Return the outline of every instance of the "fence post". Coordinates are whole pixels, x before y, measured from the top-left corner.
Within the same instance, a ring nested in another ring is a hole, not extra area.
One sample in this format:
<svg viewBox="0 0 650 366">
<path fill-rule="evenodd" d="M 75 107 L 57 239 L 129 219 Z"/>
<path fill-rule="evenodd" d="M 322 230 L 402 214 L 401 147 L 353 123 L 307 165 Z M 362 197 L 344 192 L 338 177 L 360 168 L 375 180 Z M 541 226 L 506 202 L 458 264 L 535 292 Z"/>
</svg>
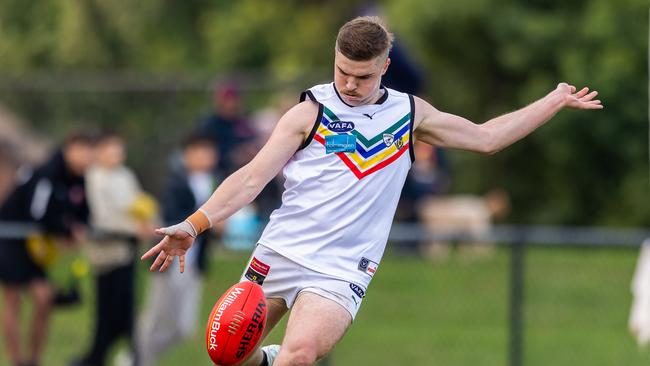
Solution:
<svg viewBox="0 0 650 366">
<path fill-rule="evenodd" d="M 525 262 L 525 239 L 519 235 L 516 241 L 511 244 L 510 289 L 510 302 L 509 317 L 510 327 L 509 334 L 510 338 L 509 361 L 510 366 L 523 366 L 523 342 L 524 338 L 523 309 Z"/>
</svg>

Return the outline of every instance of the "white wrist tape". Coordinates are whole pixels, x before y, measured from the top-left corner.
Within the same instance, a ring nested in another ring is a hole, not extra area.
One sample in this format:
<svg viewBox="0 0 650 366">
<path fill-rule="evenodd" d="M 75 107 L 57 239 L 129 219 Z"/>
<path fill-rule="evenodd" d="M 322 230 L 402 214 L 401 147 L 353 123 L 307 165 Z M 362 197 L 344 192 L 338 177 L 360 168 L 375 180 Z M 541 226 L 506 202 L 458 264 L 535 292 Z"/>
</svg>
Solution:
<svg viewBox="0 0 650 366">
<path fill-rule="evenodd" d="M 186 220 L 178 224 L 164 228 L 163 229 L 164 234 L 169 236 L 173 235 L 177 233 L 177 231 L 182 231 L 188 233 L 191 237 L 196 237 L 197 233 L 196 230 L 189 221 Z"/>
</svg>

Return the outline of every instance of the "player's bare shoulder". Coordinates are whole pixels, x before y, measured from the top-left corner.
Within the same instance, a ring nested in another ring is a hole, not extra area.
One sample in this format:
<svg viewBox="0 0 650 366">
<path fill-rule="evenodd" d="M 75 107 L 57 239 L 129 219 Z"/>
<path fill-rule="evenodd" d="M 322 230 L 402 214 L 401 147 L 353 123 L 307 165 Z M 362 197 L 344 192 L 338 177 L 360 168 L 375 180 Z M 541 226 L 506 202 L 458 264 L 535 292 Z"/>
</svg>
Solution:
<svg viewBox="0 0 650 366">
<path fill-rule="evenodd" d="M 308 136 L 320 112 L 319 111 L 320 106 L 318 103 L 311 101 L 304 101 L 297 104 L 287 111 L 278 123 L 278 127 L 294 132 L 298 132 L 306 136 Z"/>
<path fill-rule="evenodd" d="M 420 97 L 413 95 L 414 103 L 414 123 L 413 127 L 416 132 L 424 120 L 432 120 L 439 111 L 428 102 Z"/>
<path fill-rule="evenodd" d="M 281 117 L 269 139 L 260 153 L 265 152 L 265 154 L 280 155 L 284 156 L 287 152 L 295 153 L 308 138 L 317 118 L 320 113 L 320 104 L 309 101 L 305 101 L 297 104 L 291 108 Z M 287 160 L 290 157 L 286 156 Z M 282 164 L 286 163 L 285 160 Z"/>
</svg>

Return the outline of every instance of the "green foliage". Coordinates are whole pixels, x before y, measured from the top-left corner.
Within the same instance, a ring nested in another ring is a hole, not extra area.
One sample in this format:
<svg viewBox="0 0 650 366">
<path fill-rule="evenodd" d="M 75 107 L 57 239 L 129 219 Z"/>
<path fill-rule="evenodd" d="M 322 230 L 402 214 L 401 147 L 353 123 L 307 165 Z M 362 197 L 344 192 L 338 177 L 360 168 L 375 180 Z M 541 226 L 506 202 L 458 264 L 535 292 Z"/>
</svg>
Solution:
<svg viewBox="0 0 650 366">
<path fill-rule="evenodd" d="M 385 2 L 385 15 L 398 38 L 420 61 L 429 87 L 425 95 L 436 107 L 480 122 L 524 105 L 551 91 L 560 80 L 599 89 L 606 110 L 595 112 L 563 112 L 536 133 L 495 156 L 489 158 L 463 153 L 452 153 L 454 191 L 480 193 L 499 185 L 513 194 L 514 211 L 510 221 L 626 225 L 650 225 L 650 188 L 648 180 L 647 102 L 648 5 L 646 0 L 513 1 L 497 0 L 404 0 Z M 279 82 L 302 80 L 318 81 L 330 73 L 334 40 L 338 27 L 355 13 L 360 1 L 296 1 L 271 2 L 259 0 L 225 1 L 192 0 L 184 1 L 146 0 L 138 1 L 56 0 L 31 1 L 5 0 L 0 1 L 0 78 L 10 80 L 40 73 L 126 70 L 147 75 L 189 74 L 203 77 L 233 73 L 250 73 L 259 90 Z M 191 126 L 199 115 L 207 111 L 209 99 L 202 93 L 159 95 L 88 95 L 84 93 L 18 93 L 10 87 L 4 87 L 0 99 L 46 133 L 59 136 L 78 119 L 122 126 L 133 140 L 150 148 L 134 147 L 134 160 L 145 162 L 152 153 L 161 157 L 165 150 L 150 151 L 160 128 L 180 124 Z M 266 98 L 260 94 L 251 96 L 255 105 Z M 164 149 L 172 144 L 162 136 Z M 148 164 L 136 168 L 148 170 Z M 302 82 L 298 88 L 310 86 Z"/>
<path fill-rule="evenodd" d="M 564 81 L 580 86 L 587 85 L 600 91 L 606 109 L 598 112 L 563 112 L 553 121 L 525 140 L 489 159 L 457 153 L 454 168 L 454 183 L 457 191 L 484 191 L 492 186 L 506 187 L 514 196 L 513 221 L 589 224 L 650 225 L 647 125 L 648 82 L 647 61 L 648 10 L 646 1 L 634 0 L 615 2 L 604 0 L 570 2 L 558 1 L 535 2 L 475 1 L 457 2 L 410 0 L 406 6 L 411 12 L 394 2 L 392 9 L 394 25 L 419 46 L 431 79 L 430 98 L 439 108 L 480 121 L 529 103 L 553 89 L 557 82 Z"/>
</svg>

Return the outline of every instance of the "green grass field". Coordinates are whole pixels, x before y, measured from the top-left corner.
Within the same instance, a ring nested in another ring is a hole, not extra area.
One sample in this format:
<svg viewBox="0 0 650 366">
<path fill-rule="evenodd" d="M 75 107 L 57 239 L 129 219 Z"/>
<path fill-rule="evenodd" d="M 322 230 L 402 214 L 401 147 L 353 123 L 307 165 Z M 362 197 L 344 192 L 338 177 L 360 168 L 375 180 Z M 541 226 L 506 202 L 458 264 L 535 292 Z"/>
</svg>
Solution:
<svg viewBox="0 0 650 366">
<path fill-rule="evenodd" d="M 502 248 L 494 256 L 483 258 L 468 258 L 457 253 L 447 260 L 434 263 L 414 256 L 401 256 L 388 254 L 371 286 L 355 323 L 331 356 L 331 365 L 424 365 L 467 366 L 486 365 L 503 366 L 508 364 L 508 298 L 509 252 Z M 565 366 L 586 365 L 649 365 L 650 352 L 639 350 L 627 330 L 627 318 L 631 299 L 629 287 L 636 259 L 637 250 L 602 249 L 538 248 L 528 250 L 526 260 L 524 365 L 528 366 L 543 365 Z M 44 365 L 65 365 L 67 360 L 83 351 L 87 347 L 92 327 L 92 292 L 88 281 L 83 285 L 87 301 L 80 307 L 55 312 Z M 227 287 L 237 279 L 247 258 L 244 254 L 219 255 L 213 264 L 211 274 L 206 282 L 202 308 L 206 317 L 214 302 Z M 211 365 L 203 348 L 202 323 L 195 339 L 176 347 L 163 356 L 159 365 Z M 271 336 L 271 342 L 279 342 L 284 326 L 282 322 Z M 138 279 L 140 288 L 145 289 L 148 274 L 143 269 Z M 0 355 L 0 365 L 8 364 L 3 351 Z"/>
</svg>

